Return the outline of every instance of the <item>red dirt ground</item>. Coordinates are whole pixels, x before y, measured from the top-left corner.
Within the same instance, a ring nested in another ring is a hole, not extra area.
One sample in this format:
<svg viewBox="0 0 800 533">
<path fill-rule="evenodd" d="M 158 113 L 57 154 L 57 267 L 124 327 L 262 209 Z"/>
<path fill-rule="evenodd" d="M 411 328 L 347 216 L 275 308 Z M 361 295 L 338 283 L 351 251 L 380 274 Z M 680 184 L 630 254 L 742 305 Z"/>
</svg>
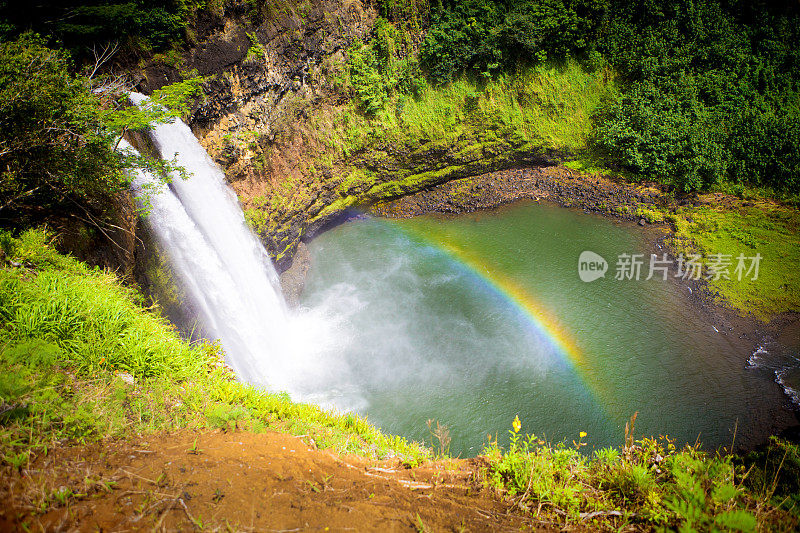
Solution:
<svg viewBox="0 0 800 533">
<path fill-rule="evenodd" d="M 398 460 L 372 461 L 316 449 L 313 442 L 281 433 L 213 432 L 186 432 L 143 437 L 141 441 L 128 440 L 55 450 L 23 472 L 4 471 L 0 492 L 0 530 L 97 531 L 346 531 L 503 531 L 540 529 L 543 524 L 521 515 L 491 491 L 482 488 L 478 475 L 479 459 L 436 462 L 408 469 Z M 53 491 L 70 489 L 75 495 L 61 504 L 52 495 Z M 45 513 L 36 509 L 49 494 L 50 505 Z"/>
</svg>

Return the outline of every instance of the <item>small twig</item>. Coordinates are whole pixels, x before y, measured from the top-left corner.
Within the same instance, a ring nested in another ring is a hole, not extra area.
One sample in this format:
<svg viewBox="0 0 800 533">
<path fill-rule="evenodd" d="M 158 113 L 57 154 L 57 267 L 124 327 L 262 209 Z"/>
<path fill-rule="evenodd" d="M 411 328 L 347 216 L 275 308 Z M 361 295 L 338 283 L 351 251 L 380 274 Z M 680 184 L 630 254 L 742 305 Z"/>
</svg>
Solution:
<svg viewBox="0 0 800 533">
<path fill-rule="evenodd" d="M 393 469 L 377 467 L 368 467 L 367 470 L 385 473 L 395 473 L 398 471 L 394 469 Z"/>
<path fill-rule="evenodd" d="M 192 523 L 193 525 L 197 526 L 197 522 L 191 514 L 187 506 L 182 498 L 178 498 L 176 502 L 180 503 L 187 516 Z"/>
<path fill-rule="evenodd" d="M 136 477 L 143 480 L 148 482 L 154 485 L 158 485 L 158 483 L 157 482 L 144 477 L 127 471 L 128 470 L 120 469 L 121 471 L 130 476 Z"/>
<path fill-rule="evenodd" d="M 597 511 L 581 513 L 580 512 L 579 516 L 581 520 L 589 520 L 601 516 L 615 516 L 619 517 L 624 516 L 635 517 L 639 516 L 634 513 L 624 513 L 615 509 L 610 511 Z"/>
<path fill-rule="evenodd" d="M 176 502 L 180 499 L 180 495 L 183 494 L 184 489 L 186 485 L 183 485 L 178 491 L 175 496 L 170 496 L 172 500 L 167 507 L 163 510 L 160 518 L 157 524 L 154 526 L 153 531 L 158 531 L 166 516 L 169 511 L 174 508 Z"/>
<path fill-rule="evenodd" d="M 98 53 L 97 47 L 93 45 L 92 51 L 94 56 L 95 62 L 93 69 L 87 77 L 91 80 L 97 72 L 102 66 L 105 63 L 115 54 L 118 48 L 118 42 L 112 42 L 114 43 L 109 43 Z"/>
</svg>

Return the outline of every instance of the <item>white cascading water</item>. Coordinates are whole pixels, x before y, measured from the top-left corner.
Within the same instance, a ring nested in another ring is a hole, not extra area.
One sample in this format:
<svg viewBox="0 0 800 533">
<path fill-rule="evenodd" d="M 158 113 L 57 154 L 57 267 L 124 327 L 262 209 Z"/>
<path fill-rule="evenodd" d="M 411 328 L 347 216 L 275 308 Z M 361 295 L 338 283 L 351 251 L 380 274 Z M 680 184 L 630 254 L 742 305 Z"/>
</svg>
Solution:
<svg viewBox="0 0 800 533">
<path fill-rule="evenodd" d="M 226 183 L 224 173 L 208 155 L 185 123 L 176 118 L 170 123 L 155 125 L 149 135 L 163 159 L 175 159 L 190 175 L 186 180 L 174 174 L 169 186 L 146 170 L 138 169 L 133 176 L 133 190 L 148 206 L 146 222 L 168 259 L 193 308 L 197 309 L 204 334 L 220 341 L 228 362 L 241 380 L 277 391 L 287 391 L 295 400 L 313 402 L 325 407 L 347 410 L 367 407 L 347 363 L 339 358 L 340 348 L 350 342 L 352 336 L 345 316 L 328 301 L 313 308 L 290 312 L 285 305 L 275 268 L 261 243 L 248 227 L 236 196 Z M 130 100 L 139 106 L 149 97 L 131 92 Z M 122 149 L 134 150 L 129 144 L 122 140 Z"/>
<path fill-rule="evenodd" d="M 279 286 L 277 274 L 262 245 L 249 229 L 234 193 L 226 184 L 224 174 L 208 155 L 185 123 L 177 119 L 169 123 L 156 125 L 151 132 L 152 141 L 164 159 L 175 159 L 190 175 L 186 180 L 175 174 L 168 186 L 145 170 L 135 171 L 133 183 L 134 193 L 140 197 L 147 194 L 149 209 L 146 220 L 161 247 L 167 254 L 172 267 L 200 315 L 206 334 L 220 340 L 228 362 L 242 380 L 277 390 L 293 391 L 298 365 L 308 358 L 297 354 L 298 345 L 290 346 L 289 339 L 298 326 L 297 321 L 290 320 Z M 146 96 L 133 92 L 129 98 L 138 105 L 147 100 Z M 123 149 L 134 150 L 129 144 L 122 141 Z"/>
</svg>

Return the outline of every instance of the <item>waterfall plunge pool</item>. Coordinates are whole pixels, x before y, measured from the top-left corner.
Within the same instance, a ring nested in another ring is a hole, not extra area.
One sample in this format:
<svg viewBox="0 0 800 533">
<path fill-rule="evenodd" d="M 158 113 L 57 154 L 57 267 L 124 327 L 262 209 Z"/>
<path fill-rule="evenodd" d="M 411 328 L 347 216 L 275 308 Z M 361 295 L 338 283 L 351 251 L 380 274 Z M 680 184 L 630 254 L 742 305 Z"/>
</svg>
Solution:
<svg viewBox="0 0 800 533">
<path fill-rule="evenodd" d="M 182 330 L 219 340 L 239 378 L 271 390 L 285 390 L 295 399 L 365 414 L 384 431 L 431 443 L 426 421 L 435 420 L 449 428 L 452 454 L 475 455 L 492 434 L 504 442 L 514 416 L 522 417 L 524 430 L 556 442 L 573 440 L 581 431 L 589 432 L 589 448 L 620 444 L 625 419 L 638 410 L 637 435 L 667 434 L 684 443 L 700 438 L 707 446 L 729 445 L 737 426 L 736 443 L 749 447 L 798 421 L 788 399 L 800 404 L 800 339 L 792 338 L 788 349 L 767 338 L 754 349 L 753 335 L 718 327 L 687 298 L 688 287 L 680 282 L 613 280 L 614 262 L 619 254 L 648 253 L 652 247 L 638 229 L 559 208 L 526 205 L 450 219 L 423 217 L 402 221 L 364 219 L 334 228 L 311 242 L 313 262 L 301 310 L 287 311 L 272 263 L 258 240 L 247 227 L 241 209 L 222 172 L 202 148 L 187 125 L 178 119 L 154 127 L 149 136 L 163 158 L 175 157 L 192 175 L 188 180 L 175 179 L 167 186 L 144 169 L 133 174 L 133 192 L 149 208 L 145 221 L 151 238 L 142 279 L 156 297 L 165 299 Z M 578 255 L 589 249 L 610 262 L 608 276 L 588 283 L 578 280 Z M 146 106 L 147 96 L 131 93 L 132 102 Z"/>
<path fill-rule="evenodd" d="M 772 371 L 748 365 L 754 342 L 739 339 L 739 331 L 718 331 L 708 314 L 691 303 L 687 283 L 656 276 L 647 282 L 650 252 L 657 251 L 637 227 L 548 205 L 529 204 L 452 218 L 427 216 L 406 220 L 361 219 L 336 226 L 309 243 L 312 261 L 299 313 L 314 315 L 313 323 L 326 323 L 328 340 L 305 346 L 315 371 L 294 376 L 292 389 L 304 400 L 358 412 L 386 431 L 431 444 L 427 420 L 436 420 L 449 427 L 452 455 L 478 455 L 489 434 L 505 443 L 514 416 L 520 416 L 524 430 L 554 442 L 576 439 L 585 430 L 589 449 L 622 444 L 624 423 L 637 410 L 636 435 L 667 435 L 683 443 L 700 439 L 706 447 L 730 446 L 737 426 L 736 444 L 754 445 L 797 420 Z M 578 278 L 578 256 L 589 249 L 609 261 L 605 277 L 586 283 Z M 641 280 L 615 280 L 615 265 L 619 254 L 644 253 Z"/>
</svg>

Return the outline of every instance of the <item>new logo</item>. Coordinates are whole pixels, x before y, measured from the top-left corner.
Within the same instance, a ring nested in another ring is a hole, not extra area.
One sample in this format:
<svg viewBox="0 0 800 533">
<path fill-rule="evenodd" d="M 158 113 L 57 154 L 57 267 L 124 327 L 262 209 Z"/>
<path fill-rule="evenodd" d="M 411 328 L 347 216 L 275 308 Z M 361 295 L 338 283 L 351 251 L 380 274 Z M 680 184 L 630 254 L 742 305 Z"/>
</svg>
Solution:
<svg viewBox="0 0 800 533">
<path fill-rule="evenodd" d="M 608 269 L 608 263 L 603 257 L 591 251 L 584 251 L 579 255 L 578 268 L 578 272 L 580 279 L 584 282 L 591 282 L 599 278 L 604 277 L 606 272 Z"/>
</svg>

